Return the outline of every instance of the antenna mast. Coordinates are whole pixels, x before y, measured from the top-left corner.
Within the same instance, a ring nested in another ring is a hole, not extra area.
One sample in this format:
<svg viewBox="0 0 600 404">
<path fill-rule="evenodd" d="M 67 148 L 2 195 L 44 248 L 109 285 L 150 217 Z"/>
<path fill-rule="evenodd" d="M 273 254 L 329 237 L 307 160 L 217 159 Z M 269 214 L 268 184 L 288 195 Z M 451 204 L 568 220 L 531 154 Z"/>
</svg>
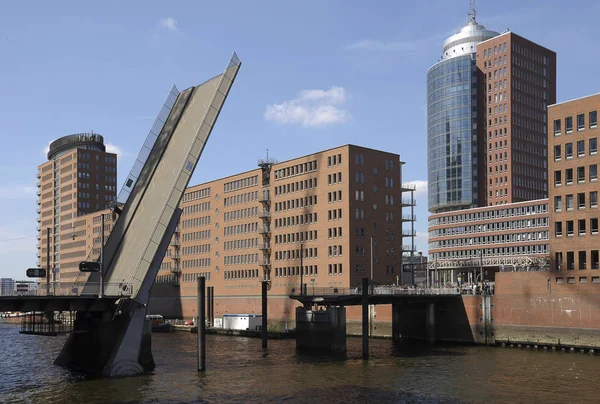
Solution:
<svg viewBox="0 0 600 404">
<path fill-rule="evenodd" d="M 470 0 L 470 10 L 468 13 L 468 17 L 471 17 L 470 20 L 471 21 L 475 23 L 476 21 L 476 0 Z"/>
</svg>

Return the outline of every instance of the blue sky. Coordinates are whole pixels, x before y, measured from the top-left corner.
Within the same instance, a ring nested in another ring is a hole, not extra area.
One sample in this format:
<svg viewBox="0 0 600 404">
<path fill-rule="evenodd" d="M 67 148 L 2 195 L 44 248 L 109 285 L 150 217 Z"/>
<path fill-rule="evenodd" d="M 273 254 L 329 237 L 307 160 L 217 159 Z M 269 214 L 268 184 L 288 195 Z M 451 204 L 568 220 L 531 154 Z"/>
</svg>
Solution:
<svg viewBox="0 0 600 404">
<path fill-rule="evenodd" d="M 404 180 L 418 183 L 418 249 L 427 251 L 426 150 L 426 70 L 440 58 L 443 40 L 465 25 L 469 1 L 324 1 L 135 1 L 69 2 L 59 1 L 3 2 L 0 8 L 0 246 L 0 277 L 24 278 L 24 268 L 35 266 L 36 189 L 36 167 L 44 161 L 43 150 L 51 140 L 72 133 L 92 131 L 102 134 L 112 150 L 119 151 L 119 184 L 125 177 L 171 84 L 183 90 L 221 72 L 232 51 L 236 50 L 244 63 L 192 180 L 191 185 L 253 168 L 268 147 L 271 156 L 282 160 L 349 143 L 399 153 L 405 162 Z M 597 78 L 600 5 L 592 1 L 566 2 L 478 1 L 478 21 L 497 31 L 510 30 L 558 52 L 558 102 L 598 92 Z"/>
</svg>

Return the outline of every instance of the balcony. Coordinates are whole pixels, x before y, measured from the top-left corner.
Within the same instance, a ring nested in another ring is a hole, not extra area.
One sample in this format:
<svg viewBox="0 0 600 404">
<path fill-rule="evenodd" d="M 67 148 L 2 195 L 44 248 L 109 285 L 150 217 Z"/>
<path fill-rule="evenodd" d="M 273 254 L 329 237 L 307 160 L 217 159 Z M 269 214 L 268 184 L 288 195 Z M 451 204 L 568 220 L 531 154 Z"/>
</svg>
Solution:
<svg viewBox="0 0 600 404">
<path fill-rule="evenodd" d="M 406 230 L 402 230 L 402 235 L 406 237 L 416 237 L 416 231 Z"/>
<path fill-rule="evenodd" d="M 266 191 L 268 192 L 263 192 L 262 195 L 259 196 L 259 201 L 260 203 L 269 202 L 270 200 L 270 192 Z"/>
<path fill-rule="evenodd" d="M 258 264 L 262 267 L 270 267 L 271 263 L 270 265 L 270 260 L 265 259 L 265 260 L 262 261 Z"/>
<path fill-rule="evenodd" d="M 178 260 L 180 259 L 180 255 L 179 251 L 175 251 L 170 258 L 175 259 L 173 260 Z"/>
<path fill-rule="evenodd" d="M 261 213 L 260 211 L 258 217 L 262 219 L 265 218 L 271 218 L 271 212 L 269 211 L 263 210 Z"/>
<path fill-rule="evenodd" d="M 416 206 L 416 200 L 412 199 L 403 199 L 401 203 L 401 206 Z"/>
<path fill-rule="evenodd" d="M 174 231 L 174 233 L 180 233 L 180 227 L 181 226 L 177 225 Z"/>
<path fill-rule="evenodd" d="M 408 183 L 405 183 L 401 184 L 401 192 L 405 192 L 416 191 L 416 186 L 417 185 Z"/>
<path fill-rule="evenodd" d="M 180 265 L 176 263 L 171 270 L 172 273 L 179 273 L 181 272 Z"/>
<path fill-rule="evenodd" d="M 407 222 L 416 221 L 416 215 L 412 215 L 406 214 L 408 215 L 402 215 L 401 220 L 401 222 Z"/>
<path fill-rule="evenodd" d="M 176 247 L 180 246 L 180 239 L 177 237 L 176 237 L 171 240 L 171 246 L 175 246 Z"/>
<path fill-rule="evenodd" d="M 264 226 L 259 229 L 259 234 L 270 234 L 271 232 L 270 227 L 268 226 Z"/>
<path fill-rule="evenodd" d="M 262 251 L 270 251 L 271 249 L 270 243 L 264 243 L 260 245 L 259 249 Z"/>
</svg>

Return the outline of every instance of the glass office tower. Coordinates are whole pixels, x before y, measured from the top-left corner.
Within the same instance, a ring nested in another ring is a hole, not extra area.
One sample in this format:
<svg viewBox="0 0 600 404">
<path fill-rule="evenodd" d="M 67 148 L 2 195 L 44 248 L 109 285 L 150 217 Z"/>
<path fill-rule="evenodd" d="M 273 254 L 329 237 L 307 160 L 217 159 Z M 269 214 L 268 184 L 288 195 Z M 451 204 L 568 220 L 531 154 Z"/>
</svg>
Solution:
<svg viewBox="0 0 600 404">
<path fill-rule="evenodd" d="M 465 27 L 445 41 L 441 60 L 429 69 L 427 76 L 428 106 L 427 110 L 428 128 L 428 210 L 433 213 L 470 208 L 478 206 L 477 155 L 477 83 L 476 49 L 477 43 L 497 36 L 498 32 L 487 30 L 484 26 L 477 24 L 474 16 Z"/>
</svg>

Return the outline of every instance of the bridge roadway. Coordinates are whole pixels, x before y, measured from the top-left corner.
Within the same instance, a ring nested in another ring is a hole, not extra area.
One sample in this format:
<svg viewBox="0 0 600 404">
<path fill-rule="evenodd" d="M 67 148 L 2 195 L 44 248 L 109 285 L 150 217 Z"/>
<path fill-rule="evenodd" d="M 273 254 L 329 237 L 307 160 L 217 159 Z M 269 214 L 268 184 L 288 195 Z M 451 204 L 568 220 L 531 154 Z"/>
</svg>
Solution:
<svg viewBox="0 0 600 404">
<path fill-rule="evenodd" d="M 448 299 L 458 299 L 462 296 L 457 288 L 429 288 L 407 289 L 391 286 L 382 287 L 378 286 L 368 292 L 368 304 L 372 305 L 391 304 L 401 302 L 408 302 L 433 303 Z M 306 306 L 314 305 L 331 306 L 351 306 L 362 305 L 362 292 L 360 288 L 315 288 L 305 285 L 304 294 L 300 290 L 292 289 L 289 297 L 298 301 Z"/>
</svg>

